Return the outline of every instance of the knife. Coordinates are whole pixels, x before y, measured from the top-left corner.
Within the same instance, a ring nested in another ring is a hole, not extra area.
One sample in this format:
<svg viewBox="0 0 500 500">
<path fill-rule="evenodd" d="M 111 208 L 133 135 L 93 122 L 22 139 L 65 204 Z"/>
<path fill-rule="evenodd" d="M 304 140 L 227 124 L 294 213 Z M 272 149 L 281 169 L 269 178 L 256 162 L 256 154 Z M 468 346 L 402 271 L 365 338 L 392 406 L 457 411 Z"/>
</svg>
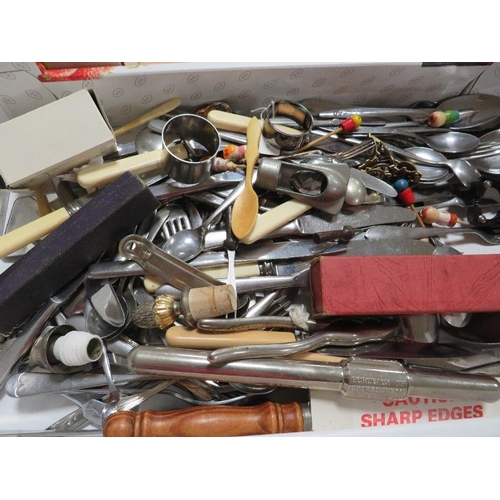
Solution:
<svg viewBox="0 0 500 500">
<path fill-rule="evenodd" d="M 261 262 L 286 260 L 309 259 L 313 257 L 311 251 L 316 245 L 313 240 L 273 242 L 237 248 L 235 259 L 235 263 Z M 223 252 L 207 252 L 190 261 L 190 265 L 197 267 L 207 267 L 228 264 L 228 259 Z M 347 245 L 338 243 L 326 249 L 324 254 L 335 254 L 347 251 Z"/>
<path fill-rule="evenodd" d="M 198 407 L 167 411 L 161 411 L 149 410 L 136 412 L 126 411 L 119 411 L 109 416 L 104 426 L 104 437 L 226 437 L 299 432 L 312 430 L 312 422 L 308 403 L 300 404 L 296 402 L 282 404 L 269 401 L 256 406 L 237 407 L 228 405 L 206 408 Z"/>
<path fill-rule="evenodd" d="M 408 207 L 377 205 L 346 206 L 337 214 L 329 219 L 318 213 L 312 213 L 303 215 L 268 235 L 269 238 L 278 237 L 288 235 L 305 235 L 342 229 L 346 224 L 355 228 L 368 227 L 383 224 L 400 224 L 415 221 L 415 214 Z"/>
</svg>

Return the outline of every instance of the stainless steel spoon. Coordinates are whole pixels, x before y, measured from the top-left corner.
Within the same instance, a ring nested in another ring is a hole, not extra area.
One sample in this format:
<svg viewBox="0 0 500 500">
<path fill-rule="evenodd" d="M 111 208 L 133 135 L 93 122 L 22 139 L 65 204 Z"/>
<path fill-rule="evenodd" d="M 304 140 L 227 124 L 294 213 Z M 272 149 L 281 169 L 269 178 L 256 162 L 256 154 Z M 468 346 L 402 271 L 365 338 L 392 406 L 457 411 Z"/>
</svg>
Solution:
<svg viewBox="0 0 500 500">
<path fill-rule="evenodd" d="M 402 149 L 387 143 L 385 143 L 390 150 L 417 165 L 426 165 L 432 167 L 448 167 L 455 175 L 464 186 L 470 188 L 472 182 L 478 180 L 481 176 L 480 172 L 468 162 L 462 159 L 452 159 L 448 160 L 444 155 L 430 148 L 410 148 Z"/>
<path fill-rule="evenodd" d="M 182 230 L 177 232 L 168 238 L 163 246 L 163 250 L 172 256 L 184 261 L 189 261 L 201 253 L 204 248 L 204 238 L 214 220 L 230 206 L 243 190 L 245 186 L 245 182 L 243 179 L 226 198 L 222 204 L 217 207 L 200 227 Z"/>
<path fill-rule="evenodd" d="M 496 174 L 500 173 L 500 154 L 485 158 L 481 158 L 470 160 L 470 163 L 481 172 Z M 500 129 L 498 129 L 487 133 L 480 137 L 480 144 L 491 142 L 497 142 L 500 146 Z"/>
<path fill-rule="evenodd" d="M 471 134 L 455 131 L 451 131 L 425 136 L 420 134 L 404 131 L 397 130 L 390 132 L 393 135 L 399 135 L 413 138 L 425 144 L 434 150 L 443 153 L 447 153 L 454 154 L 470 152 L 474 150 L 478 146 L 480 141 L 479 138 Z"/>
</svg>

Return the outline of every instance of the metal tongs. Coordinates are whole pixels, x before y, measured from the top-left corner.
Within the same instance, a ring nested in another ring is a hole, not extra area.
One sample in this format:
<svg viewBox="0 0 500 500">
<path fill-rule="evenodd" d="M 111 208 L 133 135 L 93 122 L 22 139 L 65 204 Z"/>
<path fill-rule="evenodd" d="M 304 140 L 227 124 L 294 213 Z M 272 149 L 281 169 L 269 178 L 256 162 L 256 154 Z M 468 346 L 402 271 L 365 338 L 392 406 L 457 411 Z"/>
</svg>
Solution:
<svg viewBox="0 0 500 500">
<path fill-rule="evenodd" d="M 295 342 L 265 345 L 255 345 L 237 346 L 217 349 L 211 352 L 208 356 L 208 360 L 213 364 L 218 364 L 245 359 L 278 357 L 291 355 L 311 351 L 328 345 L 343 346 L 353 346 L 386 341 L 394 337 L 399 332 L 399 323 L 395 323 L 389 322 L 389 325 L 382 325 L 377 327 L 369 326 L 363 326 L 353 329 L 341 329 L 338 331 L 327 331 L 317 332 L 304 339 Z"/>
</svg>

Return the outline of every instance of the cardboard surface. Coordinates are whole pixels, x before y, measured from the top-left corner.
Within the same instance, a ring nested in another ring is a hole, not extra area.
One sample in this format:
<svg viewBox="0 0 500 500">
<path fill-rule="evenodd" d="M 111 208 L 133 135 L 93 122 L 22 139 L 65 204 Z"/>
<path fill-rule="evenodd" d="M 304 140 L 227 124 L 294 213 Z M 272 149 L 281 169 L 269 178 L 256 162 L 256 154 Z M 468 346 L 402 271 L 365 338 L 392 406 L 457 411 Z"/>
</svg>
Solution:
<svg viewBox="0 0 500 500">
<path fill-rule="evenodd" d="M 350 399 L 332 391 L 311 390 L 311 411 L 313 418 L 313 431 L 320 432 L 347 429 L 400 429 L 404 427 L 409 436 L 412 431 L 412 426 L 424 424 L 428 426 L 427 433 L 432 435 L 432 429 L 441 424 L 467 420 L 479 422 L 486 418 L 500 417 L 500 402 L 491 403 L 475 402 L 463 402 L 445 399 L 410 397 L 400 400 L 382 402 Z"/>
<path fill-rule="evenodd" d="M 7 187 L 14 188 L 29 187 L 36 184 L 41 184 L 51 176 L 67 172 L 90 161 L 95 157 L 116 151 L 116 141 L 110 125 L 93 92 L 83 90 L 0 124 L 0 173 Z"/>
<path fill-rule="evenodd" d="M 458 94 L 472 81 L 480 75 L 471 92 L 498 95 L 500 91 L 500 62 L 489 65 L 454 65 L 447 63 L 433 67 L 425 67 L 420 63 L 188 63 L 160 64 L 113 68 L 107 73 L 89 73 L 72 79 L 44 80 L 34 62 L 1 62 L 0 67 L 0 123 L 84 89 L 93 88 L 113 127 L 120 126 L 173 97 L 181 97 L 183 107 L 188 108 L 214 100 L 228 100 L 236 112 L 244 113 L 266 106 L 272 99 L 287 98 L 295 101 L 316 97 L 343 104 L 407 107 L 420 100 L 437 100 Z M 473 425 L 472 434 L 479 435 L 488 421 L 494 421 L 495 429 L 499 429 L 500 417 L 477 418 L 477 410 L 464 409 L 464 415 L 474 417 L 456 421 L 457 411 L 447 420 L 423 423 L 428 417 L 417 419 L 415 424 L 406 425 L 404 411 L 418 410 L 413 401 L 389 408 L 378 402 L 349 400 L 336 393 L 323 391 L 340 403 L 333 408 L 327 404 L 319 407 L 325 420 L 329 419 L 334 424 L 316 419 L 315 435 L 328 431 L 339 434 L 362 435 L 372 431 L 386 431 L 384 435 L 418 435 L 420 427 L 431 428 L 436 435 L 446 435 L 449 429 L 455 429 L 460 422 Z M 35 430 L 44 428 L 76 408 L 60 395 L 41 395 L 19 400 L 7 396 L 4 390 L 0 390 L 0 430 Z M 500 247 L 486 244 L 474 236 L 448 235 L 443 240 L 470 254 L 492 254 L 500 252 Z M 386 418 L 386 425 L 361 426 L 360 415 L 371 414 L 369 422 L 376 423 L 380 411 L 395 411 L 399 422 Z M 429 415 L 444 418 L 447 412 L 440 410 L 449 403 L 420 403 L 435 410 Z M 490 416 L 489 406 L 483 417 Z M 307 437 L 307 432 L 293 437 Z M 483 300 L 478 294 L 476 300 Z"/>
<path fill-rule="evenodd" d="M 314 312 L 319 316 L 435 314 L 450 312 L 491 312 L 500 310 L 500 255 L 405 255 L 400 256 L 321 257 L 311 265 L 311 289 Z"/>
</svg>

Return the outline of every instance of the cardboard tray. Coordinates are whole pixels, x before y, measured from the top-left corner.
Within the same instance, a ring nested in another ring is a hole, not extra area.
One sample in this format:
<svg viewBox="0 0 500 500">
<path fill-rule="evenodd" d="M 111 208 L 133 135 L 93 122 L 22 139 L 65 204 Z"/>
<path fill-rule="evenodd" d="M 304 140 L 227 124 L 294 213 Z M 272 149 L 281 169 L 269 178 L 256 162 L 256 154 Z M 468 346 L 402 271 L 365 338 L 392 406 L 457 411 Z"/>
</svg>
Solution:
<svg viewBox="0 0 500 500">
<path fill-rule="evenodd" d="M 0 124 L 83 89 L 92 89 L 113 128 L 119 127 L 172 98 L 179 97 L 186 108 L 192 108 L 210 101 L 223 100 L 229 103 L 235 112 L 243 114 L 265 107 L 273 100 L 284 99 L 299 101 L 306 99 L 323 99 L 346 106 L 379 106 L 408 107 L 419 101 L 437 101 L 465 92 L 482 93 L 496 95 L 500 76 L 500 63 L 305 63 L 179 63 L 122 65 L 93 68 L 48 69 L 35 62 L 0 62 Z M 324 418 L 314 435 L 334 435 L 365 436 L 378 433 L 384 435 L 498 435 L 500 411 L 493 407 L 484 412 L 485 418 L 448 422 L 421 423 L 363 428 L 351 412 L 369 410 L 366 402 L 360 402 L 361 409 L 340 408 L 338 402 L 333 404 L 339 414 L 338 425 L 331 425 L 328 406 L 320 406 Z M 33 431 L 40 430 L 75 408 L 61 396 L 54 395 L 18 400 L 9 397 L 0 391 L 0 428 L 1 432 Z M 457 240 L 450 236 L 448 241 L 467 254 L 500 254 L 496 247 L 482 244 L 476 239 Z"/>
</svg>

